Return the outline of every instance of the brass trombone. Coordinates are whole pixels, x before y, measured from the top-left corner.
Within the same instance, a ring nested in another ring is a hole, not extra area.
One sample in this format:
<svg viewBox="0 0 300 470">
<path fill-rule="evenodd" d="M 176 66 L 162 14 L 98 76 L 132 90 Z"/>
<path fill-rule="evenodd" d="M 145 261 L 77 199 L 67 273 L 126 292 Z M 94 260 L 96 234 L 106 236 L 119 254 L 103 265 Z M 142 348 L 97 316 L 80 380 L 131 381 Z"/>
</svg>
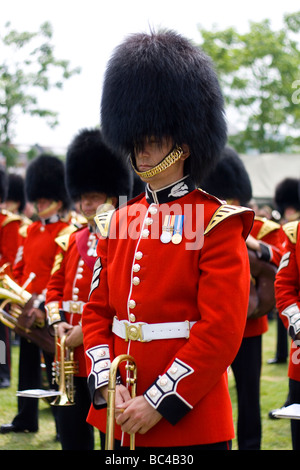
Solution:
<svg viewBox="0 0 300 470">
<path fill-rule="evenodd" d="M 131 386 L 131 396 L 133 399 L 136 395 L 137 371 L 136 363 L 133 357 L 129 355 L 124 354 L 116 357 L 113 361 L 110 368 L 109 377 L 108 389 L 107 410 L 107 423 L 106 427 L 105 450 L 114 450 L 114 440 L 115 418 L 115 406 L 116 384 L 116 379 L 118 368 L 121 362 L 128 361 L 125 367 L 128 372 L 128 376 L 126 379 L 127 384 Z M 130 450 L 135 450 L 135 434 L 130 434 Z"/>
<path fill-rule="evenodd" d="M 74 395 L 75 395 L 74 382 L 74 374 L 78 373 L 78 361 L 74 361 L 74 352 L 73 348 L 69 348 L 65 345 L 66 335 L 64 335 L 60 340 L 58 333 L 58 325 L 54 324 L 55 338 L 55 357 L 52 368 L 53 382 L 56 382 L 59 387 L 59 395 L 50 404 L 54 406 L 69 406 L 75 404 Z"/>
</svg>

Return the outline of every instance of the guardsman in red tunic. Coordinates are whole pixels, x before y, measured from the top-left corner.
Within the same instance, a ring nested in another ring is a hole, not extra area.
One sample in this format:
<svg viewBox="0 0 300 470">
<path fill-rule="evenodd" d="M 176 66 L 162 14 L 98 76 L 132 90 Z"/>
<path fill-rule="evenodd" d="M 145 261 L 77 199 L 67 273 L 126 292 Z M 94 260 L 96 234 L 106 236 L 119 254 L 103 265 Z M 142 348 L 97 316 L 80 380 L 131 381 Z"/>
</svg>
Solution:
<svg viewBox="0 0 300 470">
<path fill-rule="evenodd" d="M 299 183 L 299 179 L 295 178 L 285 178 L 278 183 L 275 189 L 274 201 L 277 210 L 280 216 L 280 222 L 281 226 L 287 223 L 295 220 L 299 220 L 300 216 L 300 202 Z M 279 315 L 277 315 L 277 339 L 276 354 L 274 358 L 269 360 L 268 363 L 272 364 L 281 363 L 286 363 L 289 355 L 288 346 L 288 336 L 287 331 Z M 282 245 L 285 241 L 285 235 L 283 230 L 281 228 L 282 240 L 281 239 Z M 268 414 L 272 419 L 272 411 Z"/>
<path fill-rule="evenodd" d="M 106 405 L 108 377 L 111 361 L 120 354 L 131 354 L 137 363 L 137 395 L 132 398 L 126 385 L 125 363 L 120 365 L 116 391 L 116 436 L 125 446 L 129 446 L 129 434 L 135 434 L 136 448 L 176 449 L 176 452 L 208 448 L 228 449 L 234 434 L 231 404 L 227 381 L 227 369 L 239 349 L 246 321 L 250 280 L 249 265 L 245 240 L 253 224 L 253 211 L 228 205 L 196 188 L 199 181 L 218 159 L 226 139 L 222 94 L 209 58 L 187 40 L 173 32 L 133 35 L 117 48 L 111 59 L 105 78 L 101 108 L 101 128 L 108 145 L 131 157 L 133 167 L 143 181 L 147 183 L 146 192 L 116 210 L 95 218 L 101 234 L 97 247 L 98 256 L 95 265 L 89 302 L 85 305 L 83 315 L 83 330 L 92 399 L 89 422 L 104 432 L 106 428 Z"/>
<path fill-rule="evenodd" d="M 239 351 L 231 366 L 235 377 L 238 396 L 238 414 L 237 437 L 239 450 L 259 450 L 261 443 L 260 390 L 261 355 L 262 351 L 262 336 L 268 329 L 267 313 L 275 306 L 274 285 L 276 267 L 279 263 L 282 251 L 280 235 L 281 231 L 280 225 L 266 219 L 262 220 L 255 217 L 253 227 L 247 241 L 251 271 L 251 284 L 248 315 L 242 343 Z M 222 158 L 216 168 L 203 183 L 203 188 L 209 192 L 235 205 L 248 205 L 252 197 L 252 188 L 250 178 L 242 161 L 234 149 L 227 147 L 223 151 Z M 252 296 L 254 292 L 254 299 L 261 290 L 259 304 L 263 305 L 264 309 L 257 311 L 257 307 L 252 308 Z M 265 285 L 264 289 L 260 290 L 260 285 Z"/>
<path fill-rule="evenodd" d="M 47 286 L 46 305 L 49 326 L 58 325 L 60 337 L 66 334 L 66 346 L 74 349 L 74 358 L 79 364 L 79 372 L 74 377 L 75 394 L 73 406 L 60 406 L 57 410 L 57 418 L 61 445 L 63 450 L 92 450 L 94 446 L 94 428 L 85 421 L 87 417 L 91 402 L 86 378 L 87 376 L 81 324 L 83 307 L 88 299 L 96 256 L 96 246 L 97 240 L 95 218 L 97 210 L 113 209 L 118 203 L 119 195 L 129 195 L 131 184 L 131 176 L 127 165 L 104 145 L 99 129 L 91 130 L 86 129 L 79 132 L 68 148 L 66 162 L 66 180 L 69 193 L 75 203 L 80 203 L 81 213 L 87 220 L 86 226 L 69 235 L 59 237 L 56 241 L 60 248 L 56 256 L 50 280 Z"/>
<path fill-rule="evenodd" d="M 35 317 L 37 322 L 44 323 L 46 315 L 44 307 L 45 293 L 57 248 L 55 239 L 66 231 L 70 230 L 70 226 L 61 220 L 60 213 L 68 208 L 69 201 L 64 182 L 64 164 L 58 157 L 42 154 L 31 162 L 27 168 L 25 180 L 25 190 L 27 200 L 35 203 L 39 219 L 28 226 L 26 232 L 22 231 L 20 236 L 22 240 L 19 245 L 13 270 L 14 280 L 21 286 L 28 284 L 25 289 L 36 296 L 32 313 Z M 41 350 L 36 344 L 28 341 L 24 338 L 20 338 L 19 385 L 19 390 L 34 389 L 41 388 L 40 366 L 41 360 Z M 29 431 L 34 432 L 38 430 L 38 399 L 18 397 L 18 413 L 10 424 L 2 425 L 0 429 L 0 433 Z M 51 373 L 53 356 L 43 351 L 44 358 L 47 370 L 49 383 L 51 384 Z"/>
<path fill-rule="evenodd" d="M 8 185 L 8 176 L 4 167 L 0 166 L 0 202 L 3 209 L 0 210 L 0 268 L 12 278 L 12 268 L 18 246 L 18 234 L 21 223 L 21 217 L 5 208 L 5 201 L 7 197 Z M 0 322 L 0 340 L 5 346 L 5 361 L 2 360 L 0 364 L 0 388 L 6 388 L 10 386 L 11 372 L 11 368 L 10 329 L 4 324 Z"/>
<path fill-rule="evenodd" d="M 283 322 L 287 329 L 292 339 L 290 350 L 290 354 L 288 371 L 289 383 L 289 404 L 296 403 L 300 403 L 300 365 L 299 354 L 300 326 L 299 322 L 300 314 L 300 236 L 299 221 L 293 221 L 285 224 L 283 228 L 286 235 L 286 240 L 284 252 L 276 277 L 275 285 L 276 305 Z M 299 420 L 291 420 L 291 430 L 293 450 L 300 450 L 300 429 Z"/>
</svg>

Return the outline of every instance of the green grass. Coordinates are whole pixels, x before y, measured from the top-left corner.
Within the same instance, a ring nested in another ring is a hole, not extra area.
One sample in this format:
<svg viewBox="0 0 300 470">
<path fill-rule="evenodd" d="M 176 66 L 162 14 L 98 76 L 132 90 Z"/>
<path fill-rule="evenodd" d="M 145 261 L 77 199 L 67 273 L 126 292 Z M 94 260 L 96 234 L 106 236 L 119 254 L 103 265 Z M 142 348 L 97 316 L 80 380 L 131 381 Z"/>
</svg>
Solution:
<svg viewBox="0 0 300 470">
<path fill-rule="evenodd" d="M 284 403 L 287 397 L 288 391 L 287 364 L 270 365 L 266 362 L 275 356 L 276 346 L 276 319 L 269 322 L 269 331 L 263 335 L 263 352 L 261 382 L 261 403 L 262 439 L 261 450 L 292 450 L 290 428 L 290 420 L 286 419 L 270 419 L 268 416 L 269 411 L 281 407 Z M 237 421 L 237 407 L 235 383 L 234 377 L 231 371 L 229 375 L 229 384 L 232 401 L 234 420 L 235 424 Z M 233 449 L 237 450 L 237 443 L 235 438 L 233 444 Z"/>
<path fill-rule="evenodd" d="M 269 324 L 269 331 L 263 337 L 263 355 L 261 385 L 261 406 L 262 428 L 262 450 L 291 450 L 290 421 L 286 419 L 269 420 L 268 415 L 269 411 L 275 408 L 282 406 L 286 399 L 288 390 L 287 365 L 271 365 L 267 364 L 267 360 L 274 357 L 276 346 L 276 321 L 272 320 Z M 58 450 L 61 448 L 59 443 L 55 441 L 56 435 L 54 422 L 49 404 L 43 400 L 39 400 L 39 431 L 36 433 L 13 433 L 5 435 L 0 434 L 0 450 Z M 16 399 L 19 348 L 13 345 L 13 352 L 12 381 L 10 389 L 0 389 L 0 424 L 10 423 L 17 412 L 17 397 Z M 229 375 L 229 384 L 233 407 L 234 421 L 236 424 L 237 418 L 236 394 L 234 378 L 231 372 Z M 99 445 L 98 432 L 95 432 L 95 449 L 99 449 Z M 233 440 L 233 450 L 237 449 L 236 439 Z"/>
</svg>

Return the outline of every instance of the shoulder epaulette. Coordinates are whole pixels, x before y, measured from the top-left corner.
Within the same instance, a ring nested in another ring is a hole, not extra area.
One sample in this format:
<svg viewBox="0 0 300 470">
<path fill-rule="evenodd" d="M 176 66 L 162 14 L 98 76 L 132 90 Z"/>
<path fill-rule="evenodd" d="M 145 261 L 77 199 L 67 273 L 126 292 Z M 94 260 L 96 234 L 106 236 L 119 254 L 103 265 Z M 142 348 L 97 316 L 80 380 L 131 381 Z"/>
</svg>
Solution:
<svg viewBox="0 0 300 470">
<path fill-rule="evenodd" d="M 6 210 L 1 210 L 2 214 L 6 216 L 2 223 L 2 227 L 6 226 L 7 225 L 12 222 L 16 221 L 20 221 L 22 220 L 20 215 L 16 214 L 14 214 Z"/>
<path fill-rule="evenodd" d="M 110 222 L 112 217 L 115 211 L 114 209 L 106 212 L 100 213 L 96 215 L 94 219 L 98 229 L 99 229 L 100 234 L 103 238 L 107 238 L 109 231 Z"/>
<path fill-rule="evenodd" d="M 238 206 L 223 204 L 216 211 L 213 215 L 205 230 L 204 235 L 206 235 L 220 223 L 224 221 L 226 219 L 232 216 L 239 214 L 249 213 L 253 213 L 254 212 L 250 209 L 240 206 Z"/>
<path fill-rule="evenodd" d="M 74 232 L 78 230 L 78 228 L 71 224 L 62 229 L 58 234 L 57 238 L 62 236 L 65 235 L 69 235 Z"/>
<path fill-rule="evenodd" d="M 29 225 L 22 225 L 19 229 L 19 233 L 21 236 L 21 237 L 25 238 L 27 237 L 28 229 Z"/>
<path fill-rule="evenodd" d="M 299 221 L 293 221 L 287 223 L 282 226 L 284 232 L 288 238 L 291 242 L 291 243 L 296 244 L 297 240 L 297 236 Z"/>
<path fill-rule="evenodd" d="M 67 251 L 69 245 L 69 241 L 71 234 L 72 233 L 67 233 L 69 234 L 66 234 L 59 236 L 55 238 L 55 243 L 61 248 L 65 251 Z"/>
<path fill-rule="evenodd" d="M 277 230 L 280 228 L 280 224 L 279 224 L 274 221 L 270 220 L 266 218 L 256 216 L 254 220 L 258 220 L 262 222 L 262 225 L 256 237 L 259 241 L 261 239 L 270 233 L 275 230 Z"/>
</svg>

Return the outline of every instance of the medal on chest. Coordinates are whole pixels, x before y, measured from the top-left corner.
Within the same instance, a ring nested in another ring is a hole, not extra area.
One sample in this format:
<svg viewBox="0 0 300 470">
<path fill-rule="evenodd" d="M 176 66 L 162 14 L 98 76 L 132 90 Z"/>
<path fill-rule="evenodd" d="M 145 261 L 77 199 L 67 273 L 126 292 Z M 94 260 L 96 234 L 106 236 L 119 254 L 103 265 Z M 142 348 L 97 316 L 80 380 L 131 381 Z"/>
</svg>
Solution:
<svg viewBox="0 0 300 470">
<path fill-rule="evenodd" d="M 161 242 L 165 244 L 172 242 L 174 244 L 178 244 L 182 241 L 183 221 L 183 215 L 166 215 L 164 221 L 162 229 L 162 233 L 160 237 Z"/>
</svg>

